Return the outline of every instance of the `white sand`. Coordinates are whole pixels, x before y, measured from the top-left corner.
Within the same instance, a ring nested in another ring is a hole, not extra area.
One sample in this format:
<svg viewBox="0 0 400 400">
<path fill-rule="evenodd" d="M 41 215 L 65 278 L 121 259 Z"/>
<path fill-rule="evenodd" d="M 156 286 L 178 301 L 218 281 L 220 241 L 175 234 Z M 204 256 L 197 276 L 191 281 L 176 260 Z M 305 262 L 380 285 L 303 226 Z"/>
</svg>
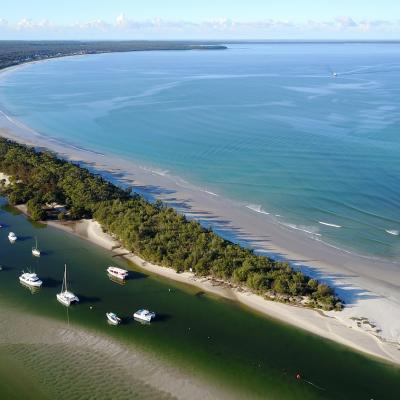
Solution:
<svg viewBox="0 0 400 400">
<path fill-rule="evenodd" d="M 191 218 L 195 218 L 230 239 L 242 242 L 259 251 L 284 258 L 306 273 L 330 284 L 347 303 L 345 311 L 325 313 L 325 318 L 315 312 L 265 301 L 259 297 L 247 294 L 228 293 L 250 306 L 287 322 L 361 350 L 400 363 L 400 265 L 380 260 L 375 260 L 343 251 L 316 240 L 299 231 L 283 226 L 270 216 L 250 209 L 245 205 L 225 199 L 206 190 L 201 190 L 174 176 L 137 165 L 120 157 L 105 155 L 78 148 L 41 135 L 6 116 L 0 112 L 0 134 L 20 142 L 50 149 L 65 159 L 86 163 L 107 178 L 121 185 L 132 186 L 148 197 L 160 199 L 184 213 Z M 143 267 L 176 280 L 188 279 L 188 281 L 197 285 L 207 285 L 207 282 L 198 281 L 184 274 L 179 275 L 173 272 L 147 264 Z M 207 290 L 221 292 L 220 288 L 216 288 L 209 284 Z M 102 238 L 97 243 L 107 248 Z M 94 236 L 93 231 L 87 234 Z M 134 261 L 140 265 L 140 260 Z"/>
</svg>

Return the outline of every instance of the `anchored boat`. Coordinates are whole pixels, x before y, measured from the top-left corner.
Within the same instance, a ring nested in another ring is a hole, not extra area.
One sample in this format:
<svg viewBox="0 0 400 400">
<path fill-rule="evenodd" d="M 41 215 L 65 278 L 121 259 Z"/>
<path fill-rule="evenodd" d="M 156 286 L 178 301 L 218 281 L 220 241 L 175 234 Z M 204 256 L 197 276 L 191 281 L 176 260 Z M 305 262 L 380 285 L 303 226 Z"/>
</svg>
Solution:
<svg viewBox="0 0 400 400">
<path fill-rule="evenodd" d="M 35 287 L 41 287 L 42 283 L 43 283 L 39 278 L 36 273 L 26 272 L 23 271 L 22 275 L 19 276 L 19 278 L 20 282 L 28 286 Z"/>
<path fill-rule="evenodd" d="M 112 266 L 109 266 L 107 269 L 108 274 L 114 277 L 119 279 L 124 280 L 128 277 L 128 271 L 121 268 L 116 267 Z"/>
<path fill-rule="evenodd" d="M 79 298 L 73 293 L 69 291 L 68 292 L 67 283 L 67 269 L 65 264 L 65 268 L 63 281 L 62 285 L 61 292 L 56 295 L 58 301 L 62 304 L 68 307 L 69 306 L 73 303 L 78 302 L 79 302 Z"/>
<path fill-rule="evenodd" d="M 35 238 L 35 242 L 36 240 L 35 247 L 32 248 L 32 255 L 36 257 L 40 257 L 41 253 L 38 247 L 38 244 L 36 236 Z"/>
<path fill-rule="evenodd" d="M 8 235 L 8 238 L 11 243 L 14 243 L 17 239 L 17 237 L 14 232 L 10 232 Z"/>
<path fill-rule="evenodd" d="M 119 325 L 121 322 L 121 318 L 120 318 L 114 313 L 110 312 L 105 314 L 109 323 L 113 325 Z"/>
<path fill-rule="evenodd" d="M 134 318 L 141 321 L 150 322 L 156 317 L 156 314 L 153 312 L 146 309 L 141 309 L 137 311 L 133 314 L 133 316 Z"/>
</svg>

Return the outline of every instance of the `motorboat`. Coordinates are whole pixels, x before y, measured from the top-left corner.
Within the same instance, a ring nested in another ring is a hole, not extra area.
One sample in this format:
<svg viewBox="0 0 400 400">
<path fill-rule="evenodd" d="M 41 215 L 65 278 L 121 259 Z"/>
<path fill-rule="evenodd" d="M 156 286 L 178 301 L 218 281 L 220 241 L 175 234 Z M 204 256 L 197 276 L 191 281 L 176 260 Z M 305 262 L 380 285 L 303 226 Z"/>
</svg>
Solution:
<svg viewBox="0 0 400 400">
<path fill-rule="evenodd" d="M 128 271 L 124 269 L 112 266 L 109 266 L 107 269 L 108 274 L 114 277 L 119 279 L 124 280 L 128 277 Z"/>
<path fill-rule="evenodd" d="M 56 295 L 58 301 L 62 304 L 68 307 L 69 306 L 73 303 L 79 302 L 79 298 L 73 293 L 69 291 L 68 292 L 67 281 L 67 269 L 65 264 L 65 268 L 63 281 L 62 285 L 61 292 Z"/>
<path fill-rule="evenodd" d="M 17 239 L 17 237 L 14 232 L 10 232 L 8 235 L 8 238 L 11 243 L 14 243 Z"/>
<path fill-rule="evenodd" d="M 19 277 L 20 282 L 28 286 L 35 287 L 41 287 L 43 282 L 40 280 L 36 273 L 27 272 L 23 272 Z"/>
<path fill-rule="evenodd" d="M 113 325 L 119 325 L 121 322 L 121 318 L 120 318 L 114 313 L 110 312 L 105 314 L 109 323 Z"/>
<path fill-rule="evenodd" d="M 146 309 L 140 309 L 133 314 L 133 316 L 135 319 L 147 322 L 151 322 L 156 316 L 157 315 L 153 312 Z"/>
<path fill-rule="evenodd" d="M 123 286 L 127 283 L 126 280 L 125 280 L 118 278 L 115 277 L 109 274 L 108 275 L 109 280 L 121 286 Z"/>
</svg>

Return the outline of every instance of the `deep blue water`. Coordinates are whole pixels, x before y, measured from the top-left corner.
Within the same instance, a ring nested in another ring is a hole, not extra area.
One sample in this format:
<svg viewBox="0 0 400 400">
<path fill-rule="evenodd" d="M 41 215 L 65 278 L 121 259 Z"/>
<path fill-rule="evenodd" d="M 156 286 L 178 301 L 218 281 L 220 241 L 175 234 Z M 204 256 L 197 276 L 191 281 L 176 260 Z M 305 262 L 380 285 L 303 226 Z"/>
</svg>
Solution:
<svg viewBox="0 0 400 400">
<path fill-rule="evenodd" d="M 97 55 L 53 60 L 48 62 L 28 65 L 3 76 L 0 81 L 0 105 L 9 113 L 40 132 L 89 149 L 116 154 L 171 173 L 218 194 L 237 200 L 259 211 L 269 212 L 287 224 L 315 233 L 315 237 L 356 252 L 395 260 L 400 254 L 400 109 L 400 46 L 396 44 L 244 44 L 231 46 L 227 51 L 147 52 Z"/>
</svg>

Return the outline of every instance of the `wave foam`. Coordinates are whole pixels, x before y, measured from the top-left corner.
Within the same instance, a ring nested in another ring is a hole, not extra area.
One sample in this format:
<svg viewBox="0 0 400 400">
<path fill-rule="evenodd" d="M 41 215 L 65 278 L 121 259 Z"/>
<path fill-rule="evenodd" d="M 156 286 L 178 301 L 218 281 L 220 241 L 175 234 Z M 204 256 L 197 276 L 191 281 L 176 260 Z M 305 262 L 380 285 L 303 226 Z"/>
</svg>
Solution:
<svg viewBox="0 0 400 400">
<path fill-rule="evenodd" d="M 163 177 L 169 174 L 169 172 L 168 170 L 154 169 L 144 166 L 139 166 L 141 169 L 147 172 L 149 172 L 156 175 L 163 176 Z"/>
<path fill-rule="evenodd" d="M 206 190 L 202 190 L 201 188 L 201 191 L 210 195 L 214 196 L 219 197 L 219 195 L 211 191 Z"/>
<path fill-rule="evenodd" d="M 343 228 L 341 227 L 343 226 L 339 225 L 334 224 L 321 221 L 318 221 L 319 224 L 332 227 L 337 228 Z"/>
<path fill-rule="evenodd" d="M 315 236 L 322 236 L 321 234 L 312 230 L 310 230 L 314 228 L 299 226 L 292 224 L 282 224 L 292 229 L 301 231 Z"/>
<path fill-rule="evenodd" d="M 246 209 L 247 208 L 258 213 L 263 213 L 261 214 L 269 215 L 270 213 L 263 210 L 261 205 L 253 204 L 250 204 L 246 205 Z"/>
<path fill-rule="evenodd" d="M 400 232 L 397 230 L 385 230 L 388 234 L 396 236 L 399 236 Z"/>
</svg>

